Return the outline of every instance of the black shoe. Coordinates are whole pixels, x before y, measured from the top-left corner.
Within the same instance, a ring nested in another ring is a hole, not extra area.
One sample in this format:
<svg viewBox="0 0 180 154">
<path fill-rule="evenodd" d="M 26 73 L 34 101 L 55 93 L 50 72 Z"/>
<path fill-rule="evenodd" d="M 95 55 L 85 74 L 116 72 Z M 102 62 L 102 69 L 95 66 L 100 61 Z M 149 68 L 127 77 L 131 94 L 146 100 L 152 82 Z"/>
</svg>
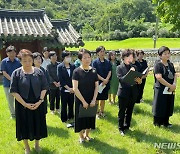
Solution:
<svg viewBox="0 0 180 154">
<path fill-rule="evenodd" d="M 129 126 L 124 126 L 124 130 L 129 130 Z"/>
<path fill-rule="evenodd" d="M 125 134 L 123 130 L 120 130 L 120 134 L 121 136 L 125 136 Z"/>
<path fill-rule="evenodd" d="M 172 124 L 168 123 L 169 124 L 165 124 L 162 126 L 169 128 L 173 127 L 172 126 Z"/>
</svg>

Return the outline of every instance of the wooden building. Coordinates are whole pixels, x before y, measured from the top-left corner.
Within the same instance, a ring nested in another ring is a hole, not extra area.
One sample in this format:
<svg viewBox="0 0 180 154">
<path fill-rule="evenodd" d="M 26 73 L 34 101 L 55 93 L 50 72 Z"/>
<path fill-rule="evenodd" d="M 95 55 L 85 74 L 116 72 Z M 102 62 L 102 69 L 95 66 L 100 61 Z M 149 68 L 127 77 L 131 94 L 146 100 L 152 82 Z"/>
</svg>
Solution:
<svg viewBox="0 0 180 154">
<path fill-rule="evenodd" d="M 82 40 L 82 38 L 73 27 L 70 23 L 70 21 L 68 20 L 50 20 L 46 14 L 44 9 L 36 10 L 25 11 L 21 10 L 10 10 L 0 9 L 0 60 L 1 60 L 5 57 L 6 57 L 5 49 L 10 45 L 14 45 L 18 51 L 24 48 L 31 50 L 33 52 L 42 52 L 42 49 L 46 46 L 49 50 L 53 50 L 57 52 L 58 57 L 60 57 L 60 55 L 61 51 L 65 49 L 65 47 L 76 47 L 83 46 L 84 44 Z"/>
</svg>

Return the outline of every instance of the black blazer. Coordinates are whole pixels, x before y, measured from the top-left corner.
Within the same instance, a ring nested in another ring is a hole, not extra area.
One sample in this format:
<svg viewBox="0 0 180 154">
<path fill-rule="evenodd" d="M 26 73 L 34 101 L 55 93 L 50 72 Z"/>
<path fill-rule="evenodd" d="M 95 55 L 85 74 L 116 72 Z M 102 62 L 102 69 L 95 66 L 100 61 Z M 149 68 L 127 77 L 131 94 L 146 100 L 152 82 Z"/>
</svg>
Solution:
<svg viewBox="0 0 180 154">
<path fill-rule="evenodd" d="M 17 69 L 12 73 L 11 80 L 10 89 L 10 93 L 18 93 L 22 98 L 27 99 L 28 97 L 30 86 L 30 80 L 29 76 L 28 76 L 23 72 L 22 67 L 21 67 Z M 33 76 L 31 79 L 32 87 L 36 98 L 39 98 L 42 90 L 46 90 L 48 89 L 48 85 L 47 80 L 42 70 L 38 68 L 34 67 L 34 71 Z"/>
<path fill-rule="evenodd" d="M 123 97 L 125 98 L 134 97 L 131 99 L 135 100 L 136 95 L 137 97 L 138 92 L 137 85 L 135 85 L 133 86 L 123 82 L 123 80 L 125 76 L 129 71 L 131 67 L 131 66 L 129 66 L 125 65 L 123 62 L 118 66 L 117 67 L 117 71 L 116 69 L 117 76 L 119 80 L 119 85 L 117 94 L 119 97 Z M 132 67 L 136 68 L 134 69 L 136 70 L 138 69 L 134 66 Z"/>
<path fill-rule="evenodd" d="M 70 64 L 70 77 L 65 66 L 64 62 L 62 62 L 62 63 L 58 65 L 57 70 L 57 75 L 59 80 L 61 84 L 61 91 L 63 91 L 67 89 L 63 86 L 68 85 L 71 89 L 72 87 L 72 75 L 75 68 L 75 65 L 74 64 Z"/>
</svg>

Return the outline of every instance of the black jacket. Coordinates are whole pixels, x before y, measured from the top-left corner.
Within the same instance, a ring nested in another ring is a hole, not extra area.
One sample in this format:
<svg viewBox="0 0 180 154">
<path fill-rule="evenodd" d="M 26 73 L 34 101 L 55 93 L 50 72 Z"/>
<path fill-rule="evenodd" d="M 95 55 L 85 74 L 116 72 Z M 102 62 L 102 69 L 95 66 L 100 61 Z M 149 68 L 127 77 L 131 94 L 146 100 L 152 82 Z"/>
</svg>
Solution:
<svg viewBox="0 0 180 154">
<path fill-rule="evenodd" d="M 132 97 L 133 100 L 137 100 L 136 99 L 138 92 L 137 85 L 131 86 L 133 85 L 126 84 L 128 83 L 123 82 L 123 80 L 125 76 L 129 71 L 131 67 L 130 65 L 126 65 L 122 62 L 118 67 L 117 65 L 117 71 L 116 69 L 117 76 L 119 80 L 119 85 L 117 95 L 120 97 L 129 98 L 127 97 Z M 135 67 L 135 71 L 136 70 L 138 69 L 134 66 L 132 67 Z"/>
<path fill-rule="evenodd" d="M 72 87 L 72 75 L 75 68 L 75 65 L 71 64 L 70 65 L 70 77 L 65 66 L 64 62 L 62 62 L 62 63 L 58 65 L 57 70 L 57 75 L 59 80 L 61 84 L 61 88 L 62 86 L 61 90 L 63 91 L 67 89 L 64 87 L 66 85 L 70 87 L 71 89 Z"/>
<path fill-rule="evenodd" d="M 22 67 L 21 67 L 17 69 L 12 73 L 11 80 L 10 89 L 10 93 L 18 93 L 22 98 L 27 99 L 29 94 L 30 84 L 30 80 L 29 76 L 24 73 L 22 69 Z M 31 79 L 32 87 L 36 98 L 39 98 L 42 90 L 46 90 L 48 89 L 48 85 L 47 80 L 43 72 L 43 71 L 38 68 L 34 67 L 34 73 L 32 75 L 34 76 Z"/>
</svg>

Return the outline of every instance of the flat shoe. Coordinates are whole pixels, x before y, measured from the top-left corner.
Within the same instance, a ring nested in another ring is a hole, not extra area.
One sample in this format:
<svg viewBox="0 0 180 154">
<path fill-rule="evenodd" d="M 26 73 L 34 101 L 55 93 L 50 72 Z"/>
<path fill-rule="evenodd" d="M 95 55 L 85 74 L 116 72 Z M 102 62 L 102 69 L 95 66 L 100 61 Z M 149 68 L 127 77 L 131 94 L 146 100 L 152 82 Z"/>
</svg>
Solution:
<svg viewBox="0 0 180 154">
<path fill-rule="evenodd" d="M 87 141 L 91 141 L 95 138 L 88 137 L 85 137 L 85 138 Z"/>
<path fill-rule="evenodd" d="M 82 138 L 80 138 L 79 141 L 80 144 L 84 143 L 86 141 Z"/>
</svg>

